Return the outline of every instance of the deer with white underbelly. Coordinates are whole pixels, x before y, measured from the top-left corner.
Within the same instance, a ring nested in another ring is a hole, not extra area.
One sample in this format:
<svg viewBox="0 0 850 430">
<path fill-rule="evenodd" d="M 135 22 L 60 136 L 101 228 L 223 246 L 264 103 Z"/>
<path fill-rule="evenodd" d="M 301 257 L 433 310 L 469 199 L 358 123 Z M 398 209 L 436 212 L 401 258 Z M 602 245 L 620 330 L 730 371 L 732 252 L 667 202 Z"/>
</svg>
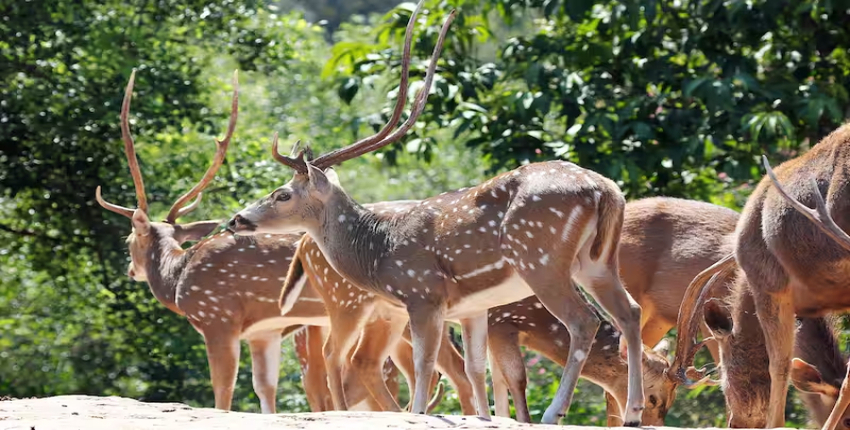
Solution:
<svg viewBox="0 0 850 430">
<path fill-rule="evenodd" d="M 543 419 L 547 423 L 557 422 L 569 406 L 576 383 L 601 321 L 573 284 L 576 279 L 612 317 L 624 334 L 628 349 L 629 395 L 623 412 L 625 425 L 638 426 L 644 406 L 641 365 L 640 308 L 623 287 L 618 276 L 618 251 L 625 201 L 617 184 L 599 174 L 562 161 L 530 164 L 498 176 L 477 186 L 446 193 L 425 200 L 412 209 L 381 217 L 356 203 L 340 185 L 331 166 L 378 149 L 398 140 L 411 128 L 426 104 L 442 43 L 455 12 L 450 13 L 441 30 L 420 92 L 416 96 L 409 118 L 393 132 L 404 106 L 407 76 L 403 73 L 399 98 L 389 123 L 375 135 L 312 160 L 278 154 L 276 135 L 273 141 L 275 159 L 297 171 L 293 180 L 238 213 L 227 224 L 231 232 L 247 235 L 307 231 L 334 269 L 358 287 L 384 299 L 398 315 L 408 315 L 414 350 L 416 387 L 413 399 L 413 413 L 425 413 L 428 386 L 446 319 L 459 322 L 463 330 L 465 368 L 473 388 L 478 416 L 490 418 L 485 382 L 488 309 L 534 295 L 568 328 L 572 342 L 559 388 Z"/>
</svg>

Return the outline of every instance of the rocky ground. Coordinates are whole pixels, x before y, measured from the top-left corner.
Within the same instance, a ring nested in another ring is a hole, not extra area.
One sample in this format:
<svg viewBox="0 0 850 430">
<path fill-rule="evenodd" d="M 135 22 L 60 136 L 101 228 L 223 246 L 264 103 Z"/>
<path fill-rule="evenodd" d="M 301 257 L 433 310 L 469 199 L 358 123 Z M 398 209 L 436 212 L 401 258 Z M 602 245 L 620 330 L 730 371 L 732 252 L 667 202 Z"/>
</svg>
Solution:
<svg viewBox="0 0 850 430">
<path fill-rule="evenodd" d="M 0 430 L 136 430 L 141 429 L 186 430 L 203 429 L 207 430 L 230 429 L 236 430 L 335 429 L 358 430 L 417 429 L 539 429 L 543 430 L 556 428 L 551 426 L 522 424 L 510 419 L 494 417 L 490 423 L 474 417 L 452 416 L 430 416 L 399 413 L 373 412 L 332 412 L 266 415 L 247 413 L 226 412 L 208 408 L 194 408 L 178 403 L 145 403 L 121 397 L 59 396 L 39 399 L 0 400 Z M 589 430 L 595 427 L 561 426 L 559 430 Z"/>
</svg>

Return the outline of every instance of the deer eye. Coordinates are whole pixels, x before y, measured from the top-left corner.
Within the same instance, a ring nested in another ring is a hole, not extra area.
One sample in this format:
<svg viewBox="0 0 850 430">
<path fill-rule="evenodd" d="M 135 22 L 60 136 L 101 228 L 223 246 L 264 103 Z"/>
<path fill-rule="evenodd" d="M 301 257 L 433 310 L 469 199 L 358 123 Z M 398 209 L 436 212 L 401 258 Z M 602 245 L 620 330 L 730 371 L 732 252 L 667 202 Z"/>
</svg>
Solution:
<svg viewBox="0 0 850 430">
<path fill-rule="evenodd" d="M 277 201 L 285 202 L 291 199 L 291 194 L 285 192 L 281 192 L 283 193 L 278 194 L 276 198 Z"/>
<path fill-rule="evenodd" d="M 650 395 L 649 397 L 649 401 L 650 403 L 653 407 L 657 406 L 657 399 L 655 395 Z"/>
</svg>

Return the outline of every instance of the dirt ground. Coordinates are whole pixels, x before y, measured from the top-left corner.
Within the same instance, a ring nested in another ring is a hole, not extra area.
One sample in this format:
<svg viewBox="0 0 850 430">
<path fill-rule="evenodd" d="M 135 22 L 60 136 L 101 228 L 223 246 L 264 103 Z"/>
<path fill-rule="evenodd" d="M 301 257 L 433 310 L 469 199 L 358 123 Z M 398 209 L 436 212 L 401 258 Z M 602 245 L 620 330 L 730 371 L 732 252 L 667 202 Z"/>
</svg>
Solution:
<svg viewBox="0 0 850 430">
<path fill-rule="evenodd" d="M 591 430 L 599 427 L 551 426 L 522 424 L 510 419 L 495 417 L 490 423 L 474 417 L 452 416 L 431 416 L 382 412 L 333 412 L 266 415 L 248 413 L 226 412 L 210 408 L 194 408 L 178 403 L 145 403 L 122 397 L 58 396 L 50 398 L 10 400 L 0 401 L 0 430 L 125 430 L 156 429 L 167 430 L 222 429 L 245 430 L 324 429 L 368 430 L 407 429 L 536 429 Z"/>
</svg>

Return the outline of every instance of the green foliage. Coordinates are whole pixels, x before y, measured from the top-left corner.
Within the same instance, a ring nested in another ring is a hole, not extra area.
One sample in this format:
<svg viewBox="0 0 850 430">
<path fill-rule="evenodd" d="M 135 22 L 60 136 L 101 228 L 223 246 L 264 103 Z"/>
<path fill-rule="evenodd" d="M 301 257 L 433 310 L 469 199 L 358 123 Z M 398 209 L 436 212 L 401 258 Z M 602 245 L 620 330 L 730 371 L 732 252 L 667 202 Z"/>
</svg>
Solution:
<svg viewBox="0 0 850 430">
<path fill-rule="evenodd" d="M 845 8 L 832 3 L 804 2 L 793 8 L 778 0 L 755 2 L 630 0 L 626 1 L 493 0 L 485 2 L 432 0 L 425 5 L 432 12 L 422 19 L 433 29 L 416 35 L 416 54 L 427 57 L 434 38 L 434 29 L 451 6 L 461 10 L 452 28 L 426 122 L 455 130 L 457 138 L 471 147 L 482 148 L 489 157 L 493 171 L 555 157 L 566 158 L 615 179 L 630 197 L 662 194 L 705 199 L 714 198 L 742 183 L 762 177 L 757 158 L 763 153 L 789 156 L 813 143 L 840 124 L 850 103 L 845 89 L 848 71 Z M 349 51 L 348 68 L 339 71 L 340 76 L 364 77 L 377 69 L 398 70 L 390 55 L 356 57 L 358 51 Z M 397 46 L 408 7 L 400 6 L 385 16 L 385 24 L 376 30 L 377 38 L 391 33 Z M 514 37 L 492 36 L 492 22 L 512 23 L 524 18 L 526 31 Z M 476 35 L 499 45 L 496 60 L 475 54 Z"/>
</svg>

